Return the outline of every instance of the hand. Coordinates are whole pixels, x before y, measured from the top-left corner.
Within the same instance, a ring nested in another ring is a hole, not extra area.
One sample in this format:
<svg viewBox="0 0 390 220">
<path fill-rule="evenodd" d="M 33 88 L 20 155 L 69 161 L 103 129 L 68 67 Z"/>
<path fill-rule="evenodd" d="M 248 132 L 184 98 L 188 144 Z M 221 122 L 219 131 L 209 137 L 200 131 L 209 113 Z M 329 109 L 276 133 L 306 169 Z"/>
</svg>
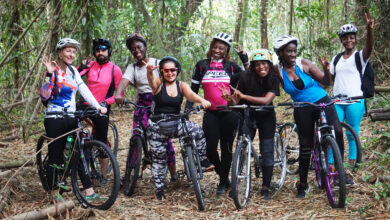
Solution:
<svg viewBox="0 0 390 220">
<path fill-rule="evenodd" d="M 80 72 L 85 69 L 90 68 L 90 62 L 93 60 L 89 54 L 88 57 L 86 59 L 82 60 L 80 65 L 79 68 L 79 72 Z"/>
<path fill-rule="evenodd" d="M 124 100 L 124 99 L 120 94 L 115 96 L 115 101 L 117 105 L 122 105 Z"/>
<path fill-rule="evenodd" d="M 242 46 L 238 44 L 238 50 L 237 48 L 233 48 L 240 58 L 242 62 L 244 65 L 245 66 L 249 64 L 249 59 L 247 54 L 246 51 L 245 51 L 240 47 Z"/>
<path fill-rule="evenodd" d="M 234 92 L 232 96 L 235 98 L 242 99 L 243 99 L 245 95 L 239 91 L 239 90 L 235 88 L 230 85 L 229 84 L 230 87 Z"/>
<path fill-rule="evenodd" d="M 101 114 L 106 114 L 107 112 L 107 108 L 105 107 L 99 107 L 98 110 L 99 110 Z"/>
<path fill-rule="evenodd" d="M 324 69 L 325 70 L 329 71 L 330 69 L 330 64 L 327 59 L 327 51 L 324 56 L 324 59 L 322 59 L 322 58 L 319 54 L 319 58 L 322 65 Z"/>
<path fill-rule="evenodd" d="M 218 86 L 217 88 L 221 91 L 222 94 L 221 95 L 222 98 L 226 101 L 230 102 L 232 98 L 232 97 L 229 91 L 227 91 L 227 89 L 224 84 L 222 84 L 222 88 Z"/>
<path fill-rule="evenodd" d="M 54 72 L 56 69 L 57 64 L 56 62 L 51 60 L 51 54 L 49 57 L 45 57 L 42 62 L 42 63 L 46 66 L 48 74 L 49 73 L 54 73 Z"/>
<path fill-rule="evenodd" d="M 146 68 L 148 72 L 152 72 L 160 67 L 158 65 L 156 66 L 151 63 L 148 63 L 143 60 L 142 59 L 142 63 L 147 66 L 146 67 Z"/>
<path fill-rule="evenodd" d="M 201 104 L 203 108 L 203 109 L 207 109 L 211 107 L 212 104 L 208 101 L 204 99 L 202 99 Z"/>
<path fill-rule="evenodd" d="M 369 29 L 373 29 L 374 27 L 374 19 L 372 19 L 370 13 L 366 14 L 368 13 L 365 13 L 365 19 L 367 24 L 367 28 Z"/>
</svg>

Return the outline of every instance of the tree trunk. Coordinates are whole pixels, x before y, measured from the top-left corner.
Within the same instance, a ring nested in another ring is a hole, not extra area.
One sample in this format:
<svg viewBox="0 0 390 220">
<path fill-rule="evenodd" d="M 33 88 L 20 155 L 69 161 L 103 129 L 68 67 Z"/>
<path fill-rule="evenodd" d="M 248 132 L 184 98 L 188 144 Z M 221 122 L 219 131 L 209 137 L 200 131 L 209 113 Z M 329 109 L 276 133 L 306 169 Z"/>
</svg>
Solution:
<svg viewBox="0 0 390 220">
<path fill-rule="evenodd" d="M 244 0 L 237 0 L 237 12 L 236 23 L 234 35 L 233 41 L 235 42 L 239 42 L 240 38 L 240 30 L 242 17 L 243 7 L 242 1 Z"/>
<path fill-rule="evenodd" d="M 242 14 L 244 15 L 241 19 L 241 23 L 240 32 L 239 41 L 238 41 L 241 46 L 244 47 L 244 45 L 243 43 L 245 38 L 245 34 L 247 27 L 247 18 L 249 17 L 245 15 L 247 15 L 249 10 L 248 5 L 249 0 L 242 0 L 243 2 Z"/>
<path fill-rule="evenodd" d="M 261 17 L 261 21 L 260 19 L 261 25 L 261 47 L 264 48 L 268 48 L 268 36 L 267 25 L 268 27 L 267 18 L 267 12 L 268 0 L 262 0 L 261 3 L 261 13 L 260 11 Z"/>
<path fill-rule="evenodd" d="M 289 15 L 290 13 L 289 26 L 289 35 L 293 34 L 292 33 L 293 20 L 294 10 L 294 1 L 292 0 L 290 0 L 290 11 Z"/>
<path fill-rule="evenodd" d="M 32 211 L 9 217 L 4 220 L 28 220 L 43 219 L 47 218 L 48 215 L 52 217 L 55 217 L 62 213 L 66 212 L 66 210 L 72 209 L 76 206 L 75 205 L 73 201 L 65 201 L 41 210 L 37 211 Z"/>
</svg>

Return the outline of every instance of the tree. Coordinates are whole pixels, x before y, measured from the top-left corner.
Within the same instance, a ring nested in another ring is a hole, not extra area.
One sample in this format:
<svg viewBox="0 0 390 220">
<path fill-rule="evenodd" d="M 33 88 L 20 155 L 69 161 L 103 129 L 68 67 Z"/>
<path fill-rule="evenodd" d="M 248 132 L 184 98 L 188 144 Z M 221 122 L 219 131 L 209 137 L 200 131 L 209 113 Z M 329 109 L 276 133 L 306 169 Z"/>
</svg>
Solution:
<svg viewBox="0 0 390 220">
<path fill-rule="evenodd" d="M 268 36 L 267 25 L 268 27 L 267 18 L 267 12 L 268 0 L 262 0 L 261 3 L 261 10 L 260 14 L 261 14 L 260 18 L 261 26 L 261 47 L 264 48 L 268 48 Z"/>
</svg>

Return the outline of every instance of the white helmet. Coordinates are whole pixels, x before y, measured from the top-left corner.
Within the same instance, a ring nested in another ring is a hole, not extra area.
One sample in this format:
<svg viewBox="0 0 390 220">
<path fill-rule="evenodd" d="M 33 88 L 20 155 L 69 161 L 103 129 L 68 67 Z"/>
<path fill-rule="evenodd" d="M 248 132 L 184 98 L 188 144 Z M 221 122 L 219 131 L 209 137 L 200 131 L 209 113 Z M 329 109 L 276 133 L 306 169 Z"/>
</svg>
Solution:
<svg viewBox="0 0 390 220">
<path fill-rule="evenodd" d="M 222 41 L 226 43 L 226 45 L 227 43 L 230 48 L 232 44 L 232 40 L 231 36 L 223 32 L 219 32 L 221 33 L 217 33 L 213 38 L 214 39 Z"/>
<path fill-rule="evenodd" d="M 60 40 L 57 44 L 56 49 L 58 50 L 63 48 L 66 47 L 70 46 L 71 47 L 75 47 L 78 51 L 80 48 L 80 43 L 77 41 L 71 38 L 64 38 Z"/>
<path fill-rule="evenodd" d="M 351 24 L 346 24 L 341 27 L 340 28 L 338 32 L 339 37 L 341 37 L 347 34 L 352 33 L 357 34 L 357 27 L 355 25 Z"/>
<path fill-rule="evenodd" d="M 292 42 L 295 42 L 297 46 L 299 41 L 296 37 L 294 37 L 289 35 L 285 35 L 285 36 L 280 37 L 275 41 L 274 46 L 274 50 L 276 54 L 277 54 L 279 50 L 288 44 Z"/>
</svg>

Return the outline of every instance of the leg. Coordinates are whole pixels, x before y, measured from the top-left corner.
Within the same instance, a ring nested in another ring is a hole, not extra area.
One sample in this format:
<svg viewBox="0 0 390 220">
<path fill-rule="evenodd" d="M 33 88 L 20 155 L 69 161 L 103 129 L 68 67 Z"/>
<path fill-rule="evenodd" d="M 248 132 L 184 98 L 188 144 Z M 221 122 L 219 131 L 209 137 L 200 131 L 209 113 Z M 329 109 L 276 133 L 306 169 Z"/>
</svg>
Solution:
<svg viewBox="0 0 390 220">
<path fill-rule="evenodd" d="M 365 111 L 364 102 L 362 99 L 360 103 L 356 103 L 349 105 L 348 106 L 346 110 L 346 123 L 352 126 L 358 136 L 359 136 L 359 133 L 361 121 Z M 346 133 L 349 145 L 349 160 L 356 160 L 357 154 L 355 139 L 353 137 L 349 132 Z"/>
<path fill-rule="evenodd" d="M 94 125 L 95 131 L 95 138 L 100 141 L 106 144 L 107 144 L 108 127 L 109 123 L 109 111 L 107 114 L 107 117 L 98 116 L 96 117 L 92 117 L 91 119 Z M 106 158 L 99 157 L 99 162 L 102 172 L 104 178 L 106 178 L 107 174 L 108 164 L 109 164 L 109 160 L 110 159 Z"/>
<path fill-rule="evenodd" d="M 205 136 L 206 142 L 206 152 L 207 156 L 211 163 L 215 164 L 215 170 L 219 176 L 220 174 L 221 166 L 221 162 L 217 149 L 220 136 L 220 127 L 218 121 L 217 113 L 210 111 L 206 111 L 204 115 L 203 122 L 203 128 Z"/>
</svg>

